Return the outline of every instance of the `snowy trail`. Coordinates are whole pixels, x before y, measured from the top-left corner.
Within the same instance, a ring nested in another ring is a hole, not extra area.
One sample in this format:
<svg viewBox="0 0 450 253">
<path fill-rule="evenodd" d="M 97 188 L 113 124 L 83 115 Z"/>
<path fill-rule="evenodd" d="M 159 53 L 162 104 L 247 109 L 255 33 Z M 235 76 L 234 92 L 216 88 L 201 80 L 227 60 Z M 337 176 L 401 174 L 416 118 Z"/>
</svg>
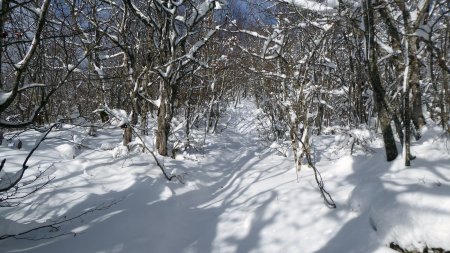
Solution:
<svg viewBox="0 0 450 253">
<path fill-rule="evenodd" d="M 294 180 L 289 161 L 269 153 L 260 156 L 261 147 L 256 144 L 255 136 L 248 133 L 244 134 L 229 128 L 221 135 L 208 137 L 210 145 L 205 150 L 206 158 L 195 161 L 184 161 L 170 160 L 165 162 L 168 168 L 182 168 L 185 173 L 185 185 L 167 182 L 154 172 L 148 173 L 145 168 L 149 161 L 136 162 L 141 157 L 133 157 L 128 160 L 129 166 L 115 167 L 128 161 L 111 161 L 90 153 L 73 160 L 67 160 L 57 168 L 65 167 L 73 173 L 59 172 L 65 176 L 56 179 L 54 191 L 43 192 L 36 204 L 21 216 L 24 223 L 31 219 L 45 219 L 45 213 L 49 213 L 54 219 L 65 213 L 70 217 L 104 202 L 108 203 L 115 200 L 124 199 L 105 210 L 95 212 L 62 227 L 62 231 L 71 231 L 77 233 L 76 237 L 66 236 L 43 241 L 11 240 L 0 242 L 0 247 L 7 252 L 59 252 L 63 248 L 68 252 L 146 252 L 180 252 L 247 252 L 258 245 L 261 229 L 275 222 L 276 215 L 269 214 L 269 209 L 278 202 L 279 194 L 276 189 L 284 184 L 292 184 Z M 133 177 L 128 176 L 121 182 L 120 176 L 133 169 Z M 56 203 L 64 198 L 67 202 Z M 282 176 L 282 180 L 271 180 Z M 85 164 L 89 160 L 93 164 Z M 105 171 L 106 167 L 113 171 Z M 85 168 L 82 173 L 80 167 Z M 124 183 L 130 187 L 122 186 Z"/>
<path fill-rule="evenodd" d="M 74 167 L 76 173 L 67 175 L 67 181 L 78 187 L 78 180 L 89 181 L 83 187 L 99 188 L 104 189 L 88 195 L 74 204 L 61 209 L 73 215 L 80 213 L 103 202 L 107 203 L 120 199 L 124 199 L 105 210 L 94 212 L 63 226 L 60 230 L 76 232 L 76 236 L 63 236 L 58 238 L 38 241 L 18 240 L 11 240 L 0 242 L 1 252 L 61 252 L 61 248 L 66 252 L 152 252 L 156 253 L 201 252 L 312 252 L 324 244 L 323 233 L 311 233 L 311 229 L 321 229 L 325 235 L 333 232 L 333 219 L 323 220 L 324 215 L 330 211 L 323 204 L 313 182 L 305 175 L 300 183 L 296 183 L 291 161 L 272 152 L 264 152 L 264 148 L 258 145 L 254 134 L 229 128 L 223 134 L 209 137 L 211 145 L 205 149 L 206 157 L 196 162 L 170 160 L 165 164 L 170 168 L 181 168 L 185 173 L 186 185 L 165 182 L 162 178 L 146 171 L 147 161 L 136 162 L 140 157 L 131 158 L 129 166 L 114 169 L 109 176 L 102 176 L 102 169 L 117 166 L 100 158 L 89 166 L 84 166 L 84 173 L 79 173 L 79 166 L 84 160 L 67 161 L 66 168 Z M 120 174 L 133 169 L 134 177 L 128 187 L 116 187 L 121 184 Z M 50 192 L 43 194 L 48 200 L 68 198 L 71 194 L 62 192 Z M 34 211 L 53 212 L 57 204 L 40 205 L 36 204 Z M 94 154 L 86 154 L 83 159 L 93 159 Z M 327 226 L 321 227 L 325 223 L 331 223 Z M 68 188 L 76 192 L 80 190 Z M 111 178 L 117 177 L 112 183 Z"/>
<path fill-rule="evenodd" d="M 67 253 L 143 253 L 245 253 L 249 252 L 270 253 L 276 252 L 297 253 L 375 252 L 380 253 L 395 252 L 383 245 L 371 223 L 369 207 L 379 192 L 392 194 L 380 200 L 395 201 L 396 197 L 409 192 L 388 187 L 397 176 L 402 181 L 402 171 L 395 171 L 398 162 L 390 163 L 373 163 L 384 159 L 380 150 L 372 156 L 358 155 L 345 155 L 334 158 L 329 155 L 339 151 L 329 149 L 337 140 L 332 136 L 324 136 L 314 144 L 318 161 L 317 166 L 322 173 L 327 189 L 337 203 L 338 209 L 330 209 L 325 206 L 318 190 L 311 170 L 305 167 L 300 174 L 300 182 L 297 182 L 292 159 L 281 156 L 276 152 L 259 144 L 257 132 L 253 131 L 255 109 L 248 110 L 244 104 L 233 113 L 227 128 L 220 134 L 207 136 L 205 148 L 190 160 L 165 159 L 166 168 L 183 176 L 185 184 L 168 182 L 162 177 L 159 170 L 149 156 L 135 153 L 112 159 L 109 152 L 82 151 L 75 159 L 62 159 L 58 154 L 43 150 L 40 154 L 45 160 L 35 158 L 34 162 L 43 166 L 56 161 L 50 173 L 56 177 L 50 188 L 39 192 L 30 198 L 30 204 L 20 209 L 0 209 L 0 223 L 7 226 L 1 230 L 15 229 L 19 231 L 44 224 L 45 220 L 58 220 L 65 215 L 70 218 L 93 208 L 118 202 L 109 207 L 90 213 L 61 226 L 59 232 L 38 231 L 28 237 L 57 236 L 68 232 L 77 233 L 39 241 L 10 239 L 0 241 L 0 252 Z M 444 162 L 434 162 L 435 170 L 444 176 L 449 171 Z M 434 191 L 447 192 L 450 186 L 445 180 Z M 120 138 L 120 132 L 115 136 L 102 135 L 101 142 Z M 11 150 L 4 149 L 11 160 L 16 156 Z M 407 189 L 417 189 L 424 184 L 410 186 L 408 179 Z M 431 142 L 435 149 L 429 152 L 434 153 L 440 148 Z M 385 205 L 387 211 L 398 205 Z M 434 184 L 433 177 L 427 176 L 426 180 Z M 436 161 L 446 161 L 435 156 Z M 355 187 L 361 187 L 358 191 L 354 191 Z"/>
<path fill-rule="evenodd" d="M 115 200 L 120 197 L 124 199 L 106 210 L 97 212 L 62 228 L 77 232 L 77 237 L 63 237 L 35 242 L 10 240 L 5 242 L 0 242 L 0 247 L 9 252 L 15 252 L 19 249 L 23 252 L 59 252 L 63 248 L 68 252 L 248 252 L 259 244 L 258 238 L 262 228 L 275 222 L 275 216 L 270 217 L 266 214 L 268 208 L 278 201 L 277 187 L 294 182 L 294 173 L 281 181 L 271 179 L 282 176 L 291 171 L 289 161 L 268 153 L 261 156 L 256 155 L 261 149 L 252 138 L 248 138 L 227 128 L 225 135 L 211 137 L 210 143 L 215 143 L 207 148 L 208 157 L 198 162 L 189 163 L 172 160 L 167 162 L 168 168 L 190 165 L 184 169 L 186 185 L 165 182 L 160 178 L 149 177 L 142 174 L 136 174 L 137 181 L 130 187 L 122 191 L 114 191 L 114 186 L 109 186 L 105 193 L 91 196 L 78 204 L 82 207 L 72 207 L 72 214 L 88 203 L 94 204 L 100 200 Z M 89 170 L 93 175 L 98 168 Z M 132 164 L 133 168 L 140 164 Z"/>
</svg>

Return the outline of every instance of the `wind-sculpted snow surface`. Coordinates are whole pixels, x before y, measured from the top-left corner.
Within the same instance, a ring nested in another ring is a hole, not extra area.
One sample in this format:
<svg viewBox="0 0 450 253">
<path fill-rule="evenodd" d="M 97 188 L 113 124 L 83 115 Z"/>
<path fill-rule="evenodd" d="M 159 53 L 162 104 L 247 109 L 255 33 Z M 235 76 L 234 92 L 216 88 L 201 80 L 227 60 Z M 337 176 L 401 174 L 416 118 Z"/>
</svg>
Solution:
<svg viewBox="0 0 450 253">
<path fill-rule="evenodd" d="M 0 252 L 85 253 L 115 252 L 132 253 L 150 252 L 154 253 L 265 252 L 309 253 L 364 252 L 395 252 L 386 246 L 391 242 L 410 249 L 424 246 L 450 248 L 448 237 L 450 225 L 450 156 L 445 145 L 445 138 L 431 138 L 438 133 L 430 125 L 423 138 L 411 148 L 416 157 L 411 168 L 405 169 L 401 164 L 401 158 L 391 163 L 386 162 L 377 136 L 371 136 L 370 144 L 374 152 L 367 154 L 357 148 L 351 156 L 349 148 L 333 149 L 339 139 L 331 135 L 316 136 L 313 141 L 314 156 L 327 188 L 338 206 L 334 210 L 325 206 L 314 180 L 313 172 L 305 166 L 297 184 L 292 157 L 285 157 L 260 142 L 255 118 L 259 112 L 251 102 L 244 101 L 235 108 L 229 108 L 222 120 L 219 134 L 207 136 L 205 146 L 199 146 L 194 159 L 173 159 L 160 157 L 169 172 L 178 174 L 184 183 L 166 181 L 151 157 L 136 150 L 114 157 L 114 148 L 121 145 L 121 130 L 114 127 L 97 131 L 97 137 L 88 137 L 84 129 L 64 127 L 64 135 L 71 131 L 84 140 L 72 157 L 59 154 L 56 147 L 67 143 L 58 138 L 62 133 L 54 132 L 31 159 L 25 180 L 32 178 L 38 171 L 52 166 L 46 175 L 54 177 L 49 186 L 26 198 L 21 206 L 10 208 L 0 208 L 0 234 L 15 233 L 69 219 L 52 229 L 40 229 L 18 237 L 33 240 L 0 239 Z M 27 151 L 10 149 L 4 144 L 0 149 L 0 158 L 8 158 L 8 164 L 20 165 Z M 34 143 L 36 133 L 29 132 L 20 136 L 24 144 Z M 203 140 L 203 132 L 196 132 L 193 137 Z"/>
</svg>

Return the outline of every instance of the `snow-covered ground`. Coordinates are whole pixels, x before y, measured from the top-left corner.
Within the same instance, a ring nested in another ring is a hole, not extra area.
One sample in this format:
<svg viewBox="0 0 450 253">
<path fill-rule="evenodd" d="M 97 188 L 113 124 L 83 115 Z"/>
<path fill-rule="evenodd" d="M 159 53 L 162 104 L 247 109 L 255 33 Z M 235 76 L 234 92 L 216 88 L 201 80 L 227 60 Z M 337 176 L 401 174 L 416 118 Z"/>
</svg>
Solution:
<svg viewBox="0 0 450 253">
<path fill-rule="evenodd" d="M 342 136 L 324 135 L 313 139 L 315 159 L 324 179 L 326 188 L 331 194 L 337 205 L 336 210 L 325 207 L 311 169 L 304 167 L 297 182 L 292 158 L 287 158 L 259 141 L 255 118 L 257 111 L 251 103 L 245 102 L 228 111 L 222 123 L 228 125 L 221 134 L 207 136 L 205 144 L 196 151 L 173 159 L 160 157 L 168 171 L 181 176 L 184 183 L 166 181 L 150 155 L 134 151 L 127 153 L 116 146 L 120 144 L 121 132 L 115 129 L 100 129 L 97 137 L 86 137 L 86 131 L 78 128 L 52 133 L 51 138 L 42 145 L 29 162 L 32 166 L 26 175 L 25 182 L 32 180 L 38 170 L 45 170 L 43 178 L 53 179 L 47 187 L 26 198 L 20 207 L 0 208 L 0 234 L 14 234 L 50 223 L 72 219 L 52 229 L 40 229 L 22 236 L 24 240 L 12 239 L 0 240 L 0 252 L 87 253 L 119 252 L 130 253 L 150 252 L 154 253 L 267 252 L 337 253 L 396 252 L 386 247 L 391 241 L 405 248 L 425 247 L 450 249 L 450 157 L 447 137 L 441 135 L 438 127 L 428 126 L 421 140 L 413 144 L 412 151 L 417 157 L 410 168 L 405 168 L 400 158 L 392 163 L 386 163 L 379 138 L 375 138 L 369 143 L 373 152 L 355 152 L 352 156 Z M 0 159 L 7 158 L 7 170 L 14 164 L 18 168 L 38 137 L 32 132 L 22 135 L 24 147 L 21 151 L 3 145 L 0 149 Z M 82 145 L 70 144 L 60 138 L 69 139 Z"/>
</svg>

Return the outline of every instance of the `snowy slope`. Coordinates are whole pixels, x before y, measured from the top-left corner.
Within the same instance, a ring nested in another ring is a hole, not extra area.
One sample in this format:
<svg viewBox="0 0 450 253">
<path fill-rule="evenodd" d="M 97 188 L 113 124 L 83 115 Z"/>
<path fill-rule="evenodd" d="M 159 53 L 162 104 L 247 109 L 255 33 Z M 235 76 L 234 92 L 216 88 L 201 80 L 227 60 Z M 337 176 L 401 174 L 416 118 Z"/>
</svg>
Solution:
<svg viewBox="0 0 450 253">
<path fill-rule="evenodd" d="M 310 169 L 304 169 L 297 183 L 292 158 L 285 158 L 259 142 L 254 119 L 257 112 L 252 103 L 246 101 L 228 112 L 223 121 L 227 126 L 221 134 L 208 136 L 205 144 L 196 155 L 183 160 L 164 159 L 165 167 L 183 177 L 184 184 L 166 181 L 150 156 L 136 152 L 125 154 L 112 150 L 101 150 L 120 144 L 120 131 L 111 129 L 99 131 L 99 136 L 85 140 L 86 145 L 97 149 L 78 148 L 74 150 L 58 139 L 50 139 L 29 163 L 45 168 L 51 165 L 48 175 L 54 177 L 50 186 L 26 199 L 27 204 L 14 208 L 0 208 L 0 234 L 15 233 L 50 222 L 75 217 L 84 212 L 88 213 L 63 224 L 57 229 L 36 231 L 25 236 L 29 239 L 56 237 L 43 240 L 23 240 L 9 239 L 0 241 L 0 252 L 90 253 L 111 252 L 193 253 L 224 252 L 313 252 L 320 253 L 343 252 L 396 252 L 384 246 L 393 241 L 404 247 L 422 246 L 425 241 L 433 247 L 445 247 L 449 249 L 450 207 L 450 157 L 443 138 L 433 139 L 438 130 L 430 127 L 421 142 L 414 144 L 413 151 L 417 156 L 411 168 L 403 169 L 400 158 L 392 163 L 383 162 L 383 153 L 378 139 L 371 143 L 375 153 L 350 155 L 348 150 L 335 148 L 339 139 L 335 136 L 323 136 L 314 139 L 317 166 L 325 180 L 326 187 L 337 203 L 337 209 L 329 209 L 324 205 Z M 27 151 L 12 150 L 4 146 L 0 148 L 0 157 L 19 164 Z M 30 133 L 29 139 L 36 138 Z"/>
</svg>

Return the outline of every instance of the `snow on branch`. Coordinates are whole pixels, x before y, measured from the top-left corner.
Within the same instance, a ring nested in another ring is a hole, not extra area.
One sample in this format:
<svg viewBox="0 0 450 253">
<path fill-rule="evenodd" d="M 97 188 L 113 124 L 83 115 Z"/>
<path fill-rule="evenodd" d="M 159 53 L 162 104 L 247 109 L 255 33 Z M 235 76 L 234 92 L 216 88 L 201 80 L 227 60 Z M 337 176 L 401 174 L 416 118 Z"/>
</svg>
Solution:
<svg viewBox="0 0 450 253">
<path fill-rule="evenodd" d="M 145 24 L 150 26 L 153 27 L 152 23 L 150 18 L 141 12 L 131 1 L 132 0 L 125 0 L 125 2 L 131 9 L 134 14 L 138 16 L 140 20 L 142 20 Z"/>
<path fill-rule="evenodd" d="M 0 112 L 4 111 L 14 100 L 18 93 L 20 81 L 21 76 L 24 74 L 26 68 L 33 57 L 36 51 L 38 45 L 41 39 L 41 35 L 45 25 L 46 19 L 46 15 L 50 4 L 50 0 L 45 0 L 43 3 L 41 8 L 36 30 L 31 44 L 26 52 L 24 57 L 20 61 L 13 65 L 16 70 L 16 77 L 11 92 L 0 92 Z"/>
<path fill-rule="evenodd" d="M 285 75 L 287 74 L 281 74 L 283 73 L 269 71 L 263 70 L 258 70 L 252 67 L 248 69 L 255 73 L 256 73 L 260 74 L 266 77 L 279 78 L 285 80 L 286 80 L 289 78 Z"/>
<path fill-rule="evenodd" d="M 18 89 L 19 92 L 29 89 L 39 87 L 47 87 L 48 85 L 49 84 L 37 83 L 30 83 L 32 84 L 27 84 Z M 0 105 L 1 103 L 1 98 L 0 100 Z"/>
<path fill-rule="evenodd" d="M 46 19 L 46 14 L 49 7 L 50 1 L 51 0 L 45 0 L 42 5 L 41 9 L 39 10 L 40 14 L 39 18 L 36 32 L 31 44 L 28 50 L 23 59 L 14 65 L 15 69 L 21 70 L 25 69 L 32 58 L 40 41 L 41 37 L 42 30 L 43 30 Z"/>
<path fill-rule="evenodd" d="M 11 90 L 10 92 L 6 92 L 0 91 L 0 105 L 1 105 L 5 104 L 12 95 L 12 94 Z"/>
<path fill-rule="evenodd" d="M 183 58 L 187 58 L 189 60 L 195 60 L 194 56 L 206 43 L 216 32 L 217 30 L 217 28 L 211 30 L 200 40 L 195 43 L 194 44 L 190 49 L 188 53 L 183 56 Z M 183 62 L 183 65 L 185 65 L 188 63 Z"/>
<path fill-rule="evenodd" d="M 212 10 L 216 7 L 216 0 L 205 0 L 197 6 L 195 7 L 193 12 L 186 22 L 189 27 L 192 27 L 199 22 Z"/>
<path fill-rule="evenodd" d="M 290 4 L 291 4 L 298 8 L 308 10 L 315 12 L 324 13 L 330 13 L 335 12 L 339 4 L 337 0 L 328 0 L 323 3 L 319 3 L 313 0 L 280 0 L 278 1 Z"/>
</svg>

